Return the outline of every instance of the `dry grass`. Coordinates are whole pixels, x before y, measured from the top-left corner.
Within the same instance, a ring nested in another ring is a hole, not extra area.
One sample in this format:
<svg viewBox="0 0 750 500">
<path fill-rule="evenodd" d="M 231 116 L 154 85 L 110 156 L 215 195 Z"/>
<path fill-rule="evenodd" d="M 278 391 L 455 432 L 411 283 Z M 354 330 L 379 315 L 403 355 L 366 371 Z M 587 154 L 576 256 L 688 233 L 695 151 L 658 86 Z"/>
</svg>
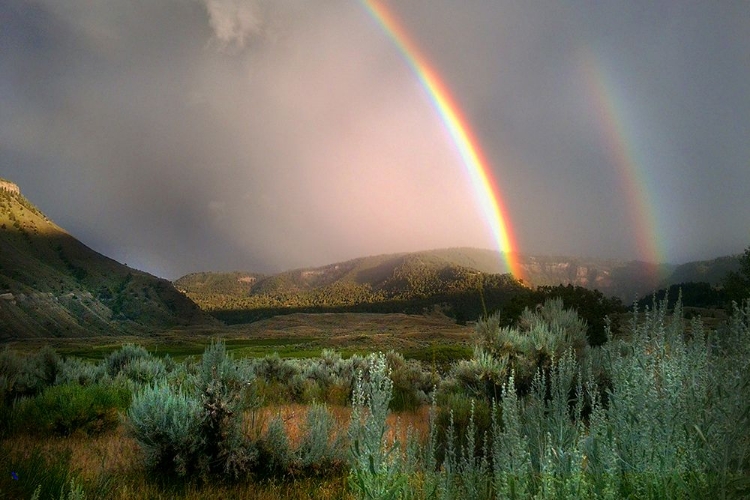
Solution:
<svg viewBox="0 0 750 500">
<path fill-rule="evenodd" d="M 268 424 L 273 417 L 280 416 L 284 422 L 291 443 L 296 444 L 300 442 L 302 430 L 305 422 L 305 418 L 309 407 L 301 404 L 291 404 L 265 407 L 259 410 L 254 415 L 250 414 L 246 415 L 246 429 L 249 434 L 257 436 L 259 432 L 265 431 Z M 429 432 L 429 407 L 424 406 L 415 411 L 401 412 L 391 412 L 387 419 L 388 432 L 386 436 L 387 441 L 391 441 L 395 438 L 401 442 L 405 442 L 407 432 L 410 432 L 418 437 L 421 441 L 425 442 Z M 343 432 L 348 428 L 352 407 L 336 406 L 327 407 L 336 421 L 339 429 Z"/>
<path fill-rule="evenodd" d="M 65 438 L 55 437 L 14 436 L 2 442 L 2 447 L 14 456 L 28 456 L 30 450 L 39 449 L 49 457 L 69 451 L 71 455 L 71 467 L 86 484 L 94 484 L 98 481 L 109 479 L 111 487 L 108 498 L 116 500 L 143 499 L 170 499 L 177 498 L 189 500 L 227 498 L 246 499 L 290 499 L 307 498 L 325 500 L 353 498 L 348 491 L 346 475 L 328 478 L 285 478 L 259 482 L 251 480 L 234 484 L 210 483 L 197 483 L 170 487 L 148 479 L 137 443 L 128 433 L 125 424 L 121 424 L 115 431 L 94 437 L 77 436 Z M 246 415 L 246 431 L 251 435 L 260 435 L 274 416 L 281 415 L 292 443 L 299 443 L 308 407 L 304 405 L 293 404 L 266 407 Z M 423 440 L 428 434 L 429 408 L 424 407 L 414 412 L 404 412 L 391 414 L 388 419 L 389 430 L 387 437 L 389 442 L 396 438 L 404 443 L 408 427 Z M 340 406 L 329 406 L 330 410 L 341 432 L 346 432 L 352 408 Z"/>
</svg>

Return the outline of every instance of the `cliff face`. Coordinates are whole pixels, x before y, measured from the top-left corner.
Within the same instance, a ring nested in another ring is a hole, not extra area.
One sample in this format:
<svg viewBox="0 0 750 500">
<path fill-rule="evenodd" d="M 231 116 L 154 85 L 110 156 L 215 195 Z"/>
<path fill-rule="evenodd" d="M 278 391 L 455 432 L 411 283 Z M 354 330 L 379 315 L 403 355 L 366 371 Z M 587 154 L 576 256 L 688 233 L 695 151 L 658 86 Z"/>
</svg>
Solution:
<svg viewBox="0 0 750 500">
<path fill-rule="evenodd" d="M 638 297 L 649 294 L 658 289 L 673 270 L 674 266 L 667 264 L 654 264 L 645 262 L 563 257 L 531 256 L 523 256 L 520 265 L 534 286 L 555 285 L 573 285 L 593 289 L 597 289 L 606 295 L 619 297 L 627 303 Z"/>
<path fill-rule="evenodd" d="M 542 261 L 535 257 L 528 257 L 526 262 L 522 266 L 528 275 L 536 277 L 535 285 L 550 284 L 570 284 L 590 288 L 606 289 L 612 287 L 611 269 L 601 264 L 595 265 L 580 264 L 574 260 Z"/>
</svg>

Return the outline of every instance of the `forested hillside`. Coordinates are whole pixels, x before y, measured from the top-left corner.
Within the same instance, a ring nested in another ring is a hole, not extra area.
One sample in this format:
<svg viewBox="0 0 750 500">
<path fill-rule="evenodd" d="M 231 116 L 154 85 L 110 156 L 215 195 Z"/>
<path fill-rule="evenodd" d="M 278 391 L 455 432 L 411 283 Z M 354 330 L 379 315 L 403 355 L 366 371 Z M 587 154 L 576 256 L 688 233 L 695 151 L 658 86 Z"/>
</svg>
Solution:
<svg viewBox="0 0 750 500">
<path fill-rule="evenodd" d="M 483 293 L 493 303 L 507 302 L 514 296 L 529 290 L 509 275 L 488 275 L 473 269 L 454 264 L 439 253 L 424 252 L 415 254 L 399 254 L 362 258 L 319 268 L 296 270 L 269 276 L 247 273 L 195 273 L 177 280 L 174 286 L 183 291 L 205 310 L 228 322 L 247 322 L 280 313 L 327 311 L 404 312 L 419 313 L 437 306 L 460 319 L 481 314 Z"/>
</svg>

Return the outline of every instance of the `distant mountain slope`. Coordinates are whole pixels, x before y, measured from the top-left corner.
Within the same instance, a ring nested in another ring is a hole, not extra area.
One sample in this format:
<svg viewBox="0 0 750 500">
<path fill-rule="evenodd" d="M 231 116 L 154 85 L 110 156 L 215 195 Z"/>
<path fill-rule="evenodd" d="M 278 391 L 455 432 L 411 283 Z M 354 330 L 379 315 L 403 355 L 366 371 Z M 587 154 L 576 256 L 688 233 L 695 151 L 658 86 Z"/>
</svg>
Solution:
<svg viewBox="0 0 750 500">
<path fill-rule="evenodd" d="M 689 282 L 704 282 L 713 285 L 720 285 L 729 272 L 735 272 L 739 270 L 740 266 L 739 255 L 721 257 L 710 260 L 690 262 L 677 266 L 667 279 L 660 285 L 664 288 L 674 284 Z"/>
<path fill-rule="evenodd" d="M 92 250 L 53 223 L 23 196 L 15 185 L 8 181 L 0 180 L 0 339 L 52 336 L 76 336 L 142 332 L 190 322 L 209 320 L 192 301 L 176 290 L 170 282 L 127 267 Z"/>
<path fill-rule="evenodd" d="M 317 268 L 310 268 L 288 271 L 260 279 L 252 289 L 253 293 L 273 293 L 295 291 L 307 291 L 324 287 L 337 283 L 365 286 L 377 292 L 386 291 L 392 294 L 410 295 L 422 293 L 418 290 L 432 285 L 420 281 L 432 281 L 433 285 L 448 285 L 457 279 L 463 279 L 467 273 L 475 275 L 478 270 L 487 273 L 500 271 L 502 267 L 497 252 L 469 249 L 455 249 L 381 255 L 361 258 Z M 496 271 L 491 270 L 490 259 L 494 259 Z M 471 258 L 476 253 L 477 259 Z"/>
<path fill-rule="evenodd" d="M 299 269 L 268 276 L 249 273 L 199 273 L 188 275 L 175 281 L 175 286 L 183 291 L 204 309 L 227 321 L 247 321 L 294 309 L 308 312 L 335 309 L 357 310 L 373 312 L 418 312 L 435 304 L 453 304 L 469 298 L 481 313 L 481 289 L 492 289 L 492 299 L 498 302 L 525 290 L 524 286 L 508 275 L 488 274 L 459 264 L 478 262 L 483 269 L 490 269 L 489 259 L 494 257 L 496 269 L 502 266 L 496 253 L 483 250 L 453 249 L 434 251 L 383 255 L 360 258 L 316 268 Z M 232 314 L 216 314 L 223 311 Z M 241 311 L 257 311 L 246 314 Z"/>
<path fill-rule="evenodd" d="M 265 276 L 261 274 L 246 272 L 216 273 L 194 273 L 175 280 L 175 286 L 189 295 L 194 296 L 205 294 L 232 295 L 264 295 L 305 293 L 333 286 L 367 290 L 376 294 L 381 292 L 390 295 L 409 296 L 425 293 L 427 288 L 442 286 L 450 287 L 452 282 L 469 279 L 472 275 L 475 282 L 478 273 L 495 274 L 507 272 L 505 265 L 495 251 L 469 248 L 454 248 L 408 253 L 387 254 L 359 258 L 315 268 L 298 269 Z"/>
<path fill-rule="evenodd" d="M 197 272 L 184 276 L 175 282 L 175 286 L 181 290 L 190 290 L 198 293 L 202 292 L 226 294 L 242 294 L 249 293 L 252 287 L 259 279 L 263 278 L 263 274 L 236 272 L 224 273 L 202 272 Z"/>
<path fill-rule="evenodd" d="M 360 258 L 316 268 L 297 269 L 267 276 L 250 273 L 195 273 L 176 280 L 175 285 L 207 310 L 248 309 L 264 307 L 343 305 L 399 299 L 409 299 L 460 291 L 477 290 L 481 280 L 495 279 L 508 269 L 496 251 L 470 248 L 452 248 L 418 252 L 382 255 Z M 678 266 L 670 264 L 655 264 L 638 261 L 612 260 L 558 256 L 520 256 L 520 265 L 532 286 L 572 285 L 598 290 L 607 296 L 617 297 L 628 303 L 671 284 L 693 281 L 707 281 L 716 285 L 728 271 L 737 268 L 737 257 L 728 257 Z M 503 286 L 518 282 L 507 277 L 497 282 Z"/>
<path fill-rule="evenodd" d="M 627 303 L 644 294 L 650 293 L 658 288 L 660 283 L 671 273 L 674 266 L 667 264 L 654 264 L 638 261 L 631 261 L 568 257 L 538 256 L 522 256 L 521 265 L 534 286 L 547 285 L 570 284 L 598 290 L 608 296 L 619 297 Z"/>
</svg>

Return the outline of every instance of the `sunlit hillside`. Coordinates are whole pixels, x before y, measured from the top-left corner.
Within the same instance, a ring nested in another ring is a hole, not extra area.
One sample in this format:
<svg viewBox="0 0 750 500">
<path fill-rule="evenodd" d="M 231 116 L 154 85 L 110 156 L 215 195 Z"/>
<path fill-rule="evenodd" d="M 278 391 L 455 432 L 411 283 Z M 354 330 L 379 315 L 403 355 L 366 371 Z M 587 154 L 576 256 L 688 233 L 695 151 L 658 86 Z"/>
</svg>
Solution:
<svg viewBox="0 0 750 500">
<path fill-rule="evenodd" d="M 90 249 L 51 221 L 19 192 L 5 188 L 0 190 L 0 339 L 58 336 L 111 335 L 127 332 L 144 332 L 173 325 L 205 321 L 205 317 L 191 301 L 175 290 L 170 282 L 127 267 Z"/>
</svg>

